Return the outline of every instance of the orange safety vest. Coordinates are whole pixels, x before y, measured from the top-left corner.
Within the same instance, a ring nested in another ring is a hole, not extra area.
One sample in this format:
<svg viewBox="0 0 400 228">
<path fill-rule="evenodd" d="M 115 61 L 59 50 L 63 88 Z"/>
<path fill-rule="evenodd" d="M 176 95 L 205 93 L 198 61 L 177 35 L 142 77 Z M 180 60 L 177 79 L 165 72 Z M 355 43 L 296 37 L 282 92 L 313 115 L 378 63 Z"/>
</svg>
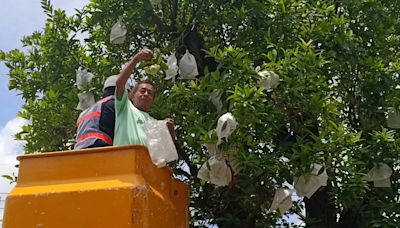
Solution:
<svg viewBox="0 0 400 228">
<path fill-rule="evenodd" d="M 108 135 L 100 130 L 100 119 L 102 112 L 102 104 L 108 101 L 114 97 L 114 95 L 102 99 L 92 106 L 82 112 L 79 117 L 76 123 L 77 127 L 77 132 L 76 143 L 74 149 L 80 149 L 87 148 L 94 144 L 97 140 L 101 140 L 109 145 L 113 145 L 113 139 Z"/>
</svg>

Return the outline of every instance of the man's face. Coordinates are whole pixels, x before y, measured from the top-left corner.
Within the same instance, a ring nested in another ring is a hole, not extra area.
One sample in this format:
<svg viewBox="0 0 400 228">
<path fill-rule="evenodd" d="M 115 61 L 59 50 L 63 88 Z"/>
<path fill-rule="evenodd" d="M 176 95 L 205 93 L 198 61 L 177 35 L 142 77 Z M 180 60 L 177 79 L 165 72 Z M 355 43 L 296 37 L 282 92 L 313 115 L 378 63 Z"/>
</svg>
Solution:
<svg viewBox="0 0 400 228">
<path fill-rule="evenodd" d="M 139 84 L 137 90 L 133 93 L 130 94 L 130 97 L 135 107 L 142 111 L 147 112 L 153 104 L 154 102 L 155 89 L 154 88 L 151 84 L 143 83 Z"/>
</svg>

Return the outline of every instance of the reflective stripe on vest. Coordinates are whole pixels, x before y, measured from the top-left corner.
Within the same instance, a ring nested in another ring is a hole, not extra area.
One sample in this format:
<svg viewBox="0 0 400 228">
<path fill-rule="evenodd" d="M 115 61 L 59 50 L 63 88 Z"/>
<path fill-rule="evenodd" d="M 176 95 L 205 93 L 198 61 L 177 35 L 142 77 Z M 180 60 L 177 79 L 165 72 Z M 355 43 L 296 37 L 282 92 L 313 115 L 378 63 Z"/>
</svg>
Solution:
<svg viewBox="0 0 400 228">
<path fill-rule="evenodd" d="M 101 139 L 111 145 L 113 144 L 113 140 L 107 135 L 102 133 L 88 133 L 86 134 L 85 134 L 78 138 L 78 142 L 76 143 L 79 143 L 84 140 L 90 138 L 96 138 Z"/>
<path fill-rule="evenodd" d="M 101 116 L 101 112 L 94 112 L 87 114 L 82 117 L 78 119 L 76 123 L 77 127 L 79 127 L 82 122 L 90 118 L 99 117 Z"/>
</svg>

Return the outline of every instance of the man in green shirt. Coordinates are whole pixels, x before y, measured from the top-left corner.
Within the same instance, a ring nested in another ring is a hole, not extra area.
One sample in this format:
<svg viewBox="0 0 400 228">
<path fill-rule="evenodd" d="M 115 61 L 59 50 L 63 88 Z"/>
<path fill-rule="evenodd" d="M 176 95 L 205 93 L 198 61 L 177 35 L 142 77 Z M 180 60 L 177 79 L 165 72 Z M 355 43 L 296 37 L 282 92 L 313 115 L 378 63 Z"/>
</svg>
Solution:
<svg viewBox="0 0 400 228">
<path fill-rule="evenodd" d="M 155 87 L 150 81 L 142 81 L 138 82 L 129 94 L 125 88 L 126 83 L 138 63 L 145 60 L 149 60 L 153 58 L 153 52 L 148 49 L 143 49 L 136 54 L 123 68 L 120 73 L 116 83 L 115 99 L 116 117 L 116 124 L 115 128 L 114 141 L 113 145 L 147 144 L 147 138 L 141 126 L 141 124 L 154 119 L 147 112 L 154 103 L 155 93 Z M 173 138 L 175 138 L 174 125 L 172 119 L 168 119 L 167 125 Z"/>
</svg>

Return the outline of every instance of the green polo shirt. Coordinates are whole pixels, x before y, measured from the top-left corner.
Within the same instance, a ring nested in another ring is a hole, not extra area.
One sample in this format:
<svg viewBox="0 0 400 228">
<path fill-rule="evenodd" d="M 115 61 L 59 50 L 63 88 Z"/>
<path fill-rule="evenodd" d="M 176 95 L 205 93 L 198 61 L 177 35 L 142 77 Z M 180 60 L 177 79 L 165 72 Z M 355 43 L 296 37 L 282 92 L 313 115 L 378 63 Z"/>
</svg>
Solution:
<svg viewBox="0 0 400 228">
<path fill-rule="evenodd" d="M 147 145 L 147 138 L 141 126 L 141 124 L 154 119 L 148 113 L 141 111 L 135 107 L 129 99 L 127 90 L 125 90 L 122 98 L 115 97 L 116 118 L 115 123 L 115 131 L 113 144 L 118 146 L 136 144 Z"/>
</svg>

